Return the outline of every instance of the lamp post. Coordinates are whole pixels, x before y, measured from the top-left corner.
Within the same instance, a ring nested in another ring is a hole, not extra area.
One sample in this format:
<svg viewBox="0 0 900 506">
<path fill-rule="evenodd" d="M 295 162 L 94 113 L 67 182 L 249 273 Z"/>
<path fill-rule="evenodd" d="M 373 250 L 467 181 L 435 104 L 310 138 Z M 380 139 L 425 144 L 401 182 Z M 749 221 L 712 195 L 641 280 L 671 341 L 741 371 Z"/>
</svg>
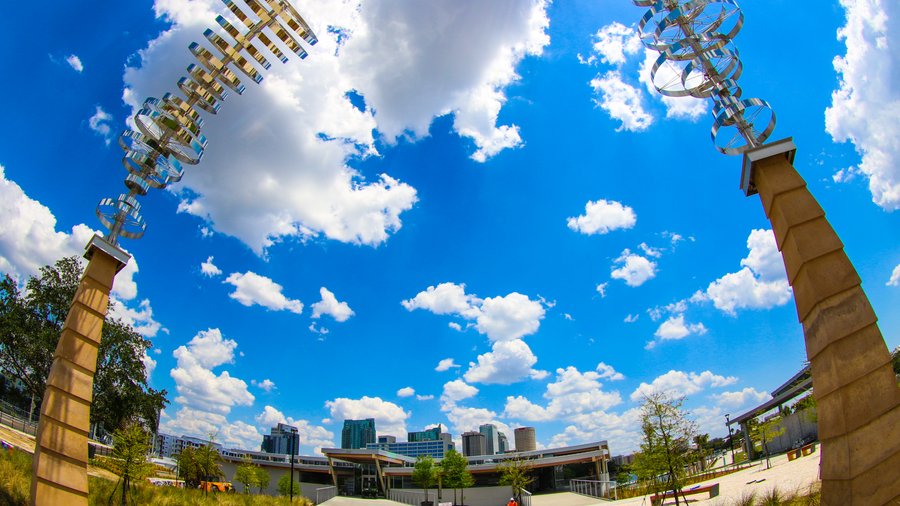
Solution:
<svg viewBox="0 0 900 506">
<path fill-rule="evenodd" d="M 290 502 L 293 503 L 293 491 L 294 469 L 295 442 L 298 433 L 297 428 L 291 426 L 291 436 L 290 440 L 291 452 L 290 462 L 291 466 L 290 495 Z"/>
<path fill-rule="evenodd" d="M 732 465 L 734 465 L 735 461 L 733 442 L 732 431 L 730 427 L 730 421 L 729 414 L 725 414 L 726 422 L 726 426 L 728 433 L 728 437 L 731 451 L 732 459 Z"/>
</svg>

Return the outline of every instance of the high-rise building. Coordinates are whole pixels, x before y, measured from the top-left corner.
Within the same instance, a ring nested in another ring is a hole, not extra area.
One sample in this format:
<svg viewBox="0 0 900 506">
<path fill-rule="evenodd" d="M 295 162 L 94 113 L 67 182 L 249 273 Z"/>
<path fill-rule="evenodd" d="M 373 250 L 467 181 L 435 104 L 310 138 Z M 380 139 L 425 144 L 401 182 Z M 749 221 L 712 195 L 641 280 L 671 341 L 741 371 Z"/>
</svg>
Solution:
<svg viewBox="0 0 900 506">
<path fill-rule="evenodd" d="M 283 454 L 299 453 L 299 435 L 297 432 L 297 428 L 283 423 L 278 423 L 277 426 L 270 429 L 270 435 L 264 435 L 261 447 L 261 451 L 266 453 Z"/>
<path fill-rule="evenodd" d="M 377 444 L 394 443 L 396 442 L 396 437 L 391 435 L 382 435 L 377 437 Z"/>
<path fill-rule="evenodd" d="M 455 444 L 452 439 L 452 435 L 449 433 L 441 433 L 440 435 L 440 439 L 450 446 L 450 448 L 454 448 Z"/>
<path fill-rule="evenodd" d="M 484 424 L 479 426 L 479 432 L 485 435 L 485 455 L 493 455 L 499 452 L 499 433 L 496 426 L 492 424 Z"/>
<path fill-rule="evenodd" d="M 449 444 L 443 440 L 429 441 L 403 442 L 388 442 L 382 443 L 379 436 L 379 443 L 368 444 L 367 449 L 378 449 L 411 457 L 428 456 L 438 459 L 444 458 L 447 452 L 454 447 L 451 441 Z"/>
<path fill-rule="evenodd" d="M 407 442 L 433 441 L 437 441 L 441 440 L 441 433 L 442 427 L 440 423 L 435 427 L 417 432 L 408 432 Z"/>
<path fill-rule="evenodd" d="M 535 427 L 521 427 L 515 429 L 514 436 L 516 448 L 515 447 L 516 452 L 532 451 L 536 450 L 536 444 Z"/>
<path fill-rule="evenodd" d="M 463 455 L 468 456 L 472 456 L 485 455 L 485 436 L 480 432 L 470 431 L 462 434 Z"/>
<path fill-rule="evenodd" d="M 498 432 L 498 438 L 499 448 L 497 453 L 505 453 L 509 451 L 508 440 L 506 436 L 503 432 Z"/>
<path fill-rule="evenodd" d="M 364 449 L 368 443 L 375 443 L 376 439 L 376 432 L 374 418 L 369 418 L 362 420 L 344 420 L 344 423 L 341 435 L 341 449 Z"/>
</svg>

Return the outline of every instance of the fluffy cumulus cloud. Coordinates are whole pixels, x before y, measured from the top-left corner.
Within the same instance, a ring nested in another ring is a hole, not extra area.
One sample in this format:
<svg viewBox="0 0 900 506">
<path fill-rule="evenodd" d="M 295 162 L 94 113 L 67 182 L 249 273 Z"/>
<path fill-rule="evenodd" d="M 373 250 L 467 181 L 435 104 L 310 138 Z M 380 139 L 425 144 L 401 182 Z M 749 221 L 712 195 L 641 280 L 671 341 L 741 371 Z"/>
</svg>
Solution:
<svg viewBox="0 0 900 506">
<path fill-rule="evenodd" d="M 645 257 L 625 249 L 619 257 L 615 259 L 613 268 L 611 270 L 611 277 L 615 279 L 621 279 L 629 286 L 636 287 L 655 277 L 657 264 Z"/>
<path fill-rule="evenodd" d="M 851 141 L 861 156 L 861 162 L 855 172 L 860 172 L 868 178 L 873 201 L 888 212 L 900 208 L 900 141 L 896 134 L 900 112 L 900 91 L 896 85 L 895 69 L 900 67 L 900 54 L 892 45 L 900 31 L 900 7 L 896 2 L 875 0 L 840 0 L 846 12 L 846 24 L 837 32 L 838 38 L 846 43 L 846 54 L 834 58 L 834 67 L 839 76 L 839 88 L 832 93 L 832 105 L 825 111 L 825 128 L 836 142 Z"/>
<path fill-rule="evenodd" d="M 519 339 L 536 332 L 545 314 L 544 306 L 538 301 L 531 300 L 527 296 L 514 292 L 504 296 L 490 297 L 483 299 L 465 293 L 465 284 L 448 283 L 428 287 L 413 298 L 400 302 L 408 310 L 423 309 L 438 314 L 451 314 L 474 321 L 475 328 L 494 342 Z"/>
<path fill-rule="evenodd" d="M 112 318 L 118 319 L 127 325 L 131 326 L 137 333 L 145 337 L 150 338 L 156 337 L 160 330 L 169 333 L 153 316 L 153 310 L 148 299 L 141 300 L 137 309 L 128 306 L 123 302 L 113 296 L 109 316 Z"/>
<path fill-rule="evenodd" d="M 887 280 L 886 286 L 900 286 L 900 264 L 898 264 L 893 270 L 888 281 Z"/>
<path fill-rule="evenodd" d="M 73 54 L 66 57 L 65 60 L 69 65 L 72 69 L 79 73 L 81 73 L 85 70 L 82 62 L 80 58 L 76 55 Z"/>
<path fill-rule="evenodd" d="M 708 101 L 704 99 L 699 99 L 692 97 L 670 97 L 660 94 L 654 85 L 651 78 L 651 69 L 659 56 L 658 52 L 645 48 L 643 61 L 639 73 L 639 81 L 644 84 L 648 94 L 660 100 L 666 108 L 666 117 L 670 119 L 697 121 L 708 111 Z M 656 82 L 669 82 L 680 79 L 680 75 L 664 75 L 671 72 L 672 67 L 661 66 L 657 74 Z"/>
<path fill-rule="evenodd" d="M 277 241 L 320 236 L 354 244 L 379 245 L 402 226 L 401 216 L 417 202 L 416 189 L 387 174 L 363 174 L 348 165 L 348 160 L 377 154 L 374 132 L 390 143 L 402 138 L 415 139 L 426 136 L 433 118 L 452 113 L 455 131 L 474 144 L 473 159 L 480 161 L 523 142 L 516 125 L 498 125 L 498 116 L 506 99 L 505 88 L 517 79 L 515 68 L 526 55 L 539 55 L 548 42 L 547 29 L 546 0 L 483 2 L 473 5 L 450 2 L 365 2 L 330 0 L 318 3 L 303 12 L 320 39 L 302 64 L 295 57 L 286 65 L 274 64 L 259 87 L 250 83 L 244 95 L 229 98 L 216 118 L 208 121 L 204 132 L 211 141 L 203 162 L 217 171 L 192 170 L 177 189 L 184 198 L 180 209 L 205 220 L 218 231 L 238 238 L 260 254 Z M 216 0 L 198 0 L 190 3 L 156 0 L 155 12 L 173 25 L 141 51 L 139 64 L 125 70 L 125 100 L 135 108 L 145 98 L 172 89 L 191 58 L 187 46 L 201 35 L 222 8 Z M 364 98 L 365 107 L 357 108 L 347 95 L 353 90 Z"/>
<path fill-rule="evenodd" d="M 477 431 L 480 425 L 485 424 L 493 424 L 511 440 L 513 436 L 513 429 L 508 425 L 500 420 L 498 416 L 495 412 L 485 408 L 460 406 L 455 405 L 445 406 L 444 411 L 450 423 L 450 432 L 454 434 L 461 434 L 467 431 Z M 457 444 L 457 448 L 461 448 L 461 444 Z"/>
<path fill-rule="evenodd" d="M 301 301 L 289 299 L 282 293 L 283 287 L 269 278 L 250 271 L 244 273 L 233 273 L 225 279 L 224 283 L 230 284 L 236 288 L 229 296 L 245 306 L 259 305 L 271 310 L 279 311 L 286 310 L 298 314 L 302 313 L 303 305 Z"/>
<path fill-rule="evenodd" d="M 637 54 L 643 46 L 635 30 L 615 21 L 609 25 L 605 26 L 598 30 L 594 36 L 595 41 L 592 47 L 593 52 L 600 57 L 601 62 L 614 65 L 627 63 L 627 56 Z"/>
<path fill-rule="evenodd" d="M 460 366 L 456 364 L 453 358 L 447 358 L 439 361 L 438 365 L 435 367 L 435 371 L 441 372 L 446 371 L 452 368 L 459 368 Z"/>
<path fill-rule="evenodd" d="M 625 379 L 624 375 L 616 371 L 613 366 L 600 362 L 595 370 L 599 373 L 599 379 L 607 379 L 611 381 L 619 381 Z"/>
<path fill-rule="evenodd" d="M 312 318 L 316 319 L 323 315 L 329 315 L 338 322 L 344 322 L 354 315 L 354 312 L 346 302 L 339 302 L 336 298 L 334 294 L 325 287 L 321 287 L 320 292 L 321 300 L 312 305 Z"/>
<path fill-rule="evenodd" d="M 758 229 L 751 232 L 747 240 L 748 256 L 741 260 L 742 269 L 737 272 L 727 274 L 711 283 L 705 291 L 695 295 L 693 300 L 711 300 L 716 308 L 728 314 L 734 315 L 737 309 L 766 309 L 785 304 L 790 300 L 791 292 L 785 273 L 780 253 L 778 252 L 773 231 Z"/>
<path fill-rule="evenodd" d="M 299 442 L 302 447 L 308 447 L 311 453 L 323 448 L 335 447 L 334 437 L 334 433 L 321 426 L 315 425 L 306 420 L 289 417 L 274 407 L 267 405 L 264 409 L 255 419 L 260 429 L 266 432 L 269 428 L 277 426 L 278 423 L 284 423 L 296 427 L 298 430 Z"/>
<path fill-rule="evenodd" d="M 400 435 L 406 433 L 406 424 L 409 414 L 398 405 L 388 401 L 384 401 L 379 397 L 371 397 L 365 396 L 359 399 L 339 398 L 327 401 L 325 405 L 329 410 L 331 420 L 357 419 L 374 418 L 379 433 L 386 434 Z"/>
<path fill-rule="evenodd" d="M 596 234 L 605 234 L 618 229 L 631 229 L 636 223 L 636 215 L 632 208 L 624 205 L 619 202 L 602 199 L 595 201 L 589 201 L 585 206 L 585 214 L 575 217 L 568 218 L 567 224 L 570 229 L 589 235 Z"/>
<path fill-rule="evenodd" d="M 411 387 L 406 387 L 399 389 L 396 393 L 398 397 L 404 397 L 402 398 L 414 396 L 413 395 L 415 394 L 415 390 Z"/>
<path fill-rule="evenodd" d="M 462 380 L 453 380 L 444 384 L 441 399 L 442 406 L 449 406 L 454 405 L 458 402 L 475 396 L 479 390 L 475 387 L 466 383 Z"/>
<path fill-rule="evenodd" d="M 729 392 L 723 392 L 719 394 L 715 394 L 711 396 L 719 405 L 732 408 L 739 408 L 753 404 L 759 404 L 772 397 L 766 391 L 760 392 L 750 386 L 739 391 Z"/>
<path fill-rule="evenodd" d="M 502 341 L 493 344 L 492 351 L 479 355 L 476 362 L 469 362 L 469 368 L 464 375 L 465 381 L 489 384 L 502 384 L 507 385 L 528 378 L 541 379 L 547 376 L 546 371 L 536 370 L 532 366 L 537 362 L 537 358 L 527 344 L 521 338 L 516 340 Z"/>
<path fill-rule="evenodd" d="M 178 395 L 175 400 L 181 407 L 175 418 L 168 418 L 162 425 L 162 432 L 181 434 L 190 434 L 204 437 L 210 433 L 216 433 L 218 439 L 227 445 L 236 445 L 242 447 L 259 446 L 260 435 L 255 428 L 243 422 L 228 422 L 227 416 L 235 406 L 250 406 L 256 398 L 249 392 L 246 382 L 233 376 L 226 370 L 217 374 L 212 370 L 233 362 L 237 342 L 224 337 L 219 329 L 212 328 L 198 333 L 188 343 L 177 348 L 173 353 L 177 364 L 169 373 L 175 383 Z"/>
<path fill-rule="evenodd" d="M 620 413 L 614 413 L 601 410 L 583 413 L 573 416 L 568 420 L 573 423 L 565 427 L 563 431 L 553 436 L 550 441 L 550 447 L 566 446 L 591 441 L 607 440 L 616 442 L 616 453 L 620 452 L 624 454 L 638 450 L 641 438 L 640 431 L 640 408 L 633 408 Z"/>
<path fill-rule="evenodd" d="M 689 396 L 711 387 L 722 387 L 730 385 L 736 382 L 737 378 L 731 376 L 727 377 L 715 374 L 708 370 L 700 373 L 671 370 L 656 378 L 650 384 L 642 382 L 629 397 L 633 401 L 639 401 L 644 397 L 652 394 L 661 393 L 679 396 Z"/>
<path fill-rule="evenodd" d="M 206 261 L 201 263 L 201 273 L 206 276 L 211 277 L 217 276 L 222 274 L 222 272 L 213 262 L 214 258 L 213 256 L 209 256 Z"/>
<path fill-rule="evenodd" d="M 276 384 L 269 379 L 264 379 L 260 381 L 255 380 L 251 380 L 251 385 L 257 387 L 266 392 L 270 392 L 276 388 Z"/>
<path fill-rule="evenodd" d="M 99 106 L 96 106 L 95 113 L 88 119 L 89 128 L 98 135 L 103 138 L 106 145 L 109 146 L 113 138 L 112 125 L 112 116 Z"/>
<path fill-rule="evenodd" d="M 616 131 L 628 130 L 638 132 L 646 130 L 653 123 L 653 116 L 644 109 L 643 96 L 640 89 L 630 84 L 624 80 L 620 70 L 611 70 L 602 75 L 598 75 L 589 82 L 597 96 L 594 100 L 595 104 L 609 114 L 612 118 L 621 122 Z"/>
<path fill-rule="evenodd" d="M 683 313 L 675 316 L 671 316 L 660 325 L 654 334 L 658 341 L 651 341 L 645 348 L 652 349 L 659 341 L 674 340 L 679 340 L 691 335 L 701 335 L 706 334 L 707 330 L 705 326 L 701 323 L 694 324 L 686 322 Z"/>
</svg>

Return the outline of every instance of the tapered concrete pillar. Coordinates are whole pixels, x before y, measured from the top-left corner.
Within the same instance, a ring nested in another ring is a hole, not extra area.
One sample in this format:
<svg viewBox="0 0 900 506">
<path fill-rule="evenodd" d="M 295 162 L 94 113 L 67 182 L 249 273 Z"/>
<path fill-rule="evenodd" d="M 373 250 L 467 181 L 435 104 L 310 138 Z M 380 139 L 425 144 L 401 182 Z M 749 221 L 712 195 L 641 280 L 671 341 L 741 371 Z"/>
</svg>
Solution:
<svg viewBox="0 0 900 506">
<path fill-rule="evenodd" d="M 822 442 L 821 471 L 823 505 L 872 505 L 895 504 L 900 500 L 900 390 L 891 366 L 891 357 L 878 326 L 876 316 L 861 286 L 860 278 L 844 252 L 842 243 L 826 219 L 825 214 L 792 164 L 794 144 L 787 139 L 746 152 L 744 160 L 744 188 L 757 189 L 765 212 L 770 220 L 794 295 L 798 316 L 803 328 L 818 412 L 819 437 Z"/>
<path fill-rule="evenodd" d="M 110 293 L 116 273 L 124 267 L 130 257 L 118 248 L 96 235 L 88 244 L 85 255 L 89 262 L 75 295 L 62 331 L 48 379 L 43 399 L 34 457 L 31 496 L 31 505 L 88 505 L 88 480 L 87 475 L 88 445 L 93 379 L 97 367 L 98 351 Z"/>
</svg>

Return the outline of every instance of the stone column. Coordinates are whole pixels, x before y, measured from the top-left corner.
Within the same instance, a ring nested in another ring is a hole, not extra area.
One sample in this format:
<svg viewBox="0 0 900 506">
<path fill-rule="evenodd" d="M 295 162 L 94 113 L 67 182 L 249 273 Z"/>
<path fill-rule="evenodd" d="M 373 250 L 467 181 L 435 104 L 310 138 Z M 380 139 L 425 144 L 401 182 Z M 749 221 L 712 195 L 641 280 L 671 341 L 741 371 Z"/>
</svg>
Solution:
<svg viewBox="0 0 900 506">
<path fill-rule="evenodd" d="M 900 390 L 891 366 L 891 358 L 877 323 L 877 318 L 861 286 L 860 278 L 844 252 L 842 243 L 826 219 L 825 214 L 792 164 L 794 144 L 787 139 L 745 153 L 744 187 L 758 190 L 764 210 L 771 223 L 793 292 L 799 320 L 802 324 L 818 410 L 819 437 L 822 442 L 821 468 L 823 505 L 869 505 L 894 504 L 900 497 Z"/>
<path fill-rule="evenodd" d="M 34 455 L 31 505 L 88 505 L 87 458 L 93 379 L 96 369 L 102 328 L 107 310 L 109 295 L 116 273 L 124 267 L 130 257 L 118 248 L 95 235 L 87 246 L 85 255 L 89 262 L 75 295 L 62 331 L 48 379 L 43 399 Z"/>
</svg>

